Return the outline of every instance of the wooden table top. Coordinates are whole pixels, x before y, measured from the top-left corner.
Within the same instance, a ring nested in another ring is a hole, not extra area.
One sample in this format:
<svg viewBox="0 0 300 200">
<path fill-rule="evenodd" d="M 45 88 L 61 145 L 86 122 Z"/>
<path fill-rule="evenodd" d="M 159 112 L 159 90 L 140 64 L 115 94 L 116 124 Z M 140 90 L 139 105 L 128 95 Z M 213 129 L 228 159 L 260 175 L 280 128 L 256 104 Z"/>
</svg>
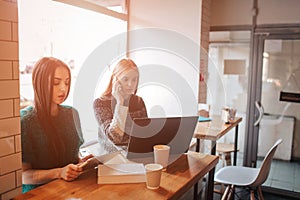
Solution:
<svg viewBox="0 0 300 200">
<path fill-rule="evenodd" d="M 184 154 L 177 160 L 167 167 L 167 170 L 162 173 L 161 185 L 159 189 L 155 190 L 150 190 L 146 188 L 146 183 L 102 185 L 97 184 L 97 170 L 95 169 L 89 171 L 83 174 L 76 180 L 71 182 L 67 182 L 63 180 L 55 180 L 45 185 L 39 187 L 24 194 L 15 197 L 16 200 L 25 199 L 33 199 L 38 200 L 51 199 L 92 199 L 90 200 L 106 198 L 107 199 L 150 199 L 177 199 L 185 193 L 201 178 L 216 166 L 218 160 L 217 156 L 203 154 L 190 151 L 188 153 Z"/>
<path fill-rule="evenodd" d="M 221 119 L 221 116 L 211 116 L 212 120 L 207 122 L 198 122 L 196 127 L 194 137 L 200 139 L 213 140 L 215 141 L 222 137 L 224 135 L 233 128 L 237 126 L 242 120 L 242 117 L 236 117 L 234 121 L 234 122 L 227 124 Z"/>
</svg>

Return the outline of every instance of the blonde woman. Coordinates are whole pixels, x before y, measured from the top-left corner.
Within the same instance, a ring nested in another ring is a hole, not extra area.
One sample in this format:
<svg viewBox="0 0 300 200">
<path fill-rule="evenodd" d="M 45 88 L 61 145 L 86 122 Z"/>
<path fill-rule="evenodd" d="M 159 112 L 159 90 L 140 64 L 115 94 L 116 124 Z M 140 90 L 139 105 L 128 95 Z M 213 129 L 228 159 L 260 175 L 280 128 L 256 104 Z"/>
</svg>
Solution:
<svg viewBox="0 0 300 200">
<path fill-rule="evenodd" d="M 94 110 L 96 118 L 99 124 L 99 131 L 98 133 L 101 140 L 107 140 L 118 146 L 126 146 L 129 140 L 129 136 L 127 131 L 131 124 L 133 118 L 142 118 L 147 117 L 147 113 L 146 108 L 144 102 L 142 98 L 136 95 L 139 79 L 139 72 L 136 64 L 130 59 L 121 59 L 117 64 L 114 69 L 108 86 L 102 95 L 94 101 Z"/>
</svg>

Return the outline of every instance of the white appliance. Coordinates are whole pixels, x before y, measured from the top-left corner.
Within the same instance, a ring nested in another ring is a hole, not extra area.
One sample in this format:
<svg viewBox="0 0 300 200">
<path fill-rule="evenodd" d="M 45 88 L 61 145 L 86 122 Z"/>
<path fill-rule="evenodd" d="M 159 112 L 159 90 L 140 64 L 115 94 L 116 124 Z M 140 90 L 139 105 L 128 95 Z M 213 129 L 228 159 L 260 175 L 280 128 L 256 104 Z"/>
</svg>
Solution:
<svg viewBox="0 0 300 200">
<path fill-rule="evenodd" d="M 279 145 L 277 150 L 274 156 L 274 158 L 282 160 L 290 161 L 291 159 L 292 149 L 292 145 L 294 129 L 295 118 L 290 116 L 284 116 L 268 114 L 264 115 L 260 123 L 259 141 L 258 148 L 258 155 L 259 157 L 263 157 L 265 156 L 267 152 L 275 142 L 277 139 L 282 138 L 283 140 L 282 144 Z"/>
</svg>

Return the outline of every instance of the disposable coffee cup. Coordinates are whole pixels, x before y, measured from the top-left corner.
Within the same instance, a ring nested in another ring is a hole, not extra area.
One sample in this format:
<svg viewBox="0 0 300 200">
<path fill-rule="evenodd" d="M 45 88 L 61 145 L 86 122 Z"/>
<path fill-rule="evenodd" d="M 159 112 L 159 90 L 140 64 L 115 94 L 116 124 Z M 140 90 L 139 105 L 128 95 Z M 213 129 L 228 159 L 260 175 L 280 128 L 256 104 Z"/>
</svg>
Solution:
<svg viewBox="0 0 300 200">
<path fill-rule="evenodd" d="M 229 123 L 229 108 L 223 108 L 222 111 L 221 117 L 223 121 L 227 124 Z"/>
<path fill-rule="evenodd" d="M 158 164 L 161 164 L 165 169 L 168 165 L 170 149 L 170 146 L 166 145 L 156 145 L 153 147 L 154 153 L 154 162 Z"/>
<path fill-rule="evenodd" d="M 152 190 L 157 189 L 160 187 L 161 177 L 163 166 L 159 164 L 153 163 L 149 164 L 147 164 L 145 165 L 146 175 L 146 182 L 147 188 Z"/>
</svg>

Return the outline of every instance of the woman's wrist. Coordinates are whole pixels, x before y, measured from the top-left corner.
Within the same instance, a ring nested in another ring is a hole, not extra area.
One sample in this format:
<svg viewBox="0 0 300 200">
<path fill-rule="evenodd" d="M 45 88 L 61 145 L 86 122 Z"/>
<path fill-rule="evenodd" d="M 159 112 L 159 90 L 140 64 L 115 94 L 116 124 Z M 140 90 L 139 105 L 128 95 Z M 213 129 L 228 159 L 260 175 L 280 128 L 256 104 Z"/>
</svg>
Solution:
<svg viewBox="0 0 300 200">
<path fill-rule="evenodd" d="M 123 105 L 127 107 L 129 106 L 129 98 L 128 98 L 124 100 Z"/>
<path fill-rule="evenodd" d="M 61 179 L 62 178 L 61 173 L 62 175 L 63 168 L 58 168 L 57 167 L 56 172 L 55 178 L 57 179 Z"/>
<path fill-rule="evenodd" d="M 124 106 L 124 99 L 120 99 L 118 102 L 119 105 Z"/>
</svg>

